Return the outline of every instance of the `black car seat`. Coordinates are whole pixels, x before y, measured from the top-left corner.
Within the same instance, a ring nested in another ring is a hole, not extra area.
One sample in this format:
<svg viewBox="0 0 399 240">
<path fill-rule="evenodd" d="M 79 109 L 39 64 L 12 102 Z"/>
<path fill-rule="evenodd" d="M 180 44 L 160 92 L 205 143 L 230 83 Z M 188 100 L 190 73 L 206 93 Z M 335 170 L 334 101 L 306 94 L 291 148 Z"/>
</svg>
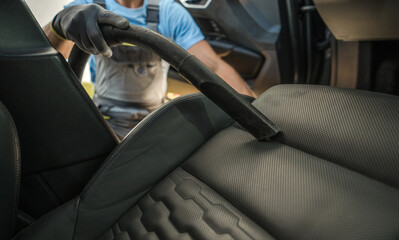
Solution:
<svg viewBox="0 0 399 240">
<path fill-rule="evenodd" d="M 399 134 L 399 100 L 396 96 L 360 91 L 317 86 L 281 85 L 268 90 L 252 103 L 281 128 L 282 132 L 275 139 L 259 142 L 216 106 L 201 94 L 188 95 L 170 102 L 154 112 L 137 126 L 108 156 L 79 195 L 41 217 L 18 234 L 14 239 L 243 239 L 399 239 Z M 23 99 L 13 97 L 6 89 L 16 89 L 11 80 L 21 81 L 26 67 L 33 74 L 32 67 L 37 67 L 49 80 L 52 76 L 62 87 L 70 85 L 76 86 L 60 92 L 64 94 L 71 94 L 78 99 L 87 99 L 76 82 L 68 83 L 74 77 L 60 56 L 30 47 L 31 55 L 18 48 L 0 49 L 0 69 L 7 73 L 8 82 L 2 80 L 1 97 L 8 100 L 7 104 L 16 109 L 14 101 L 22 103 Z M 9 14 L 0 16 L 6 22 L 21 10 L 22 3 L 18 1 L 2 1 L 0 9 L 10 8 Z M 66 130 L 54 135 L 54 141 L 64 137 L 65 143 L 78 141 L 79 133 L 69 136 Z M 18 37 L 11 28 L 6 34 L 0 30 L 0 37 L 12 46 L 11 36 Z M 52 110 L 43 113 L 61 114 L 64 109 L 56 109 L 66 103 L 54 103 Z M 79 115 L 94 108 L 88 100 L 78 100 L 87 107 L 79 111 Z M 67 116 L 82 105 L 76 104 L 66 105 Z M 30 115 L 15 110 L 13 117 L 21 119 Z M 35 124 L 16 120 L 18 131 L 26 125 Z M 105 123 L 93 114 L 93 121 L 104 127 Z M 85 133 L 76 123 L 65 128 L 72 131 L 76 128 Z M 36 102 L 28 105 L 27 113 L 41 102 Z M 52 67 L 44 71 L 40 67 L 46 64 Z M 53 96 L 53 101 L 57 101 L 63 96 Z M 23 31 L 17 27 L 16 33 L 23 35 Z M 31 134 L 31 141 L 35 142 L 36 134 Z M 23 58 L 27 66 L 19 64 Z M 36 81 L 40 76 L 29 76 Z M 67 120 L 76 121 L 71 116 Z M 25 53 L 19 55 L 17 50 Z M 45 152 L 49 145 L 47 140 Z"/>
<path fill-rule="evenodd" d="M 280 126 L 283 132 L 277 139 L 261 142 L 257 141 L 217 107 L 202 95 L 192 95 L 177 99 L 165 105 L 142 122 L 127 136 L 103 164 L 79 196 L 43 217 L 22 232 L 16 239 L 395 239 L 399 238 L 399 97 L 369 92 L 318 86 L 280 85 L 265 92 L 253 104 Z"/>
<path fill-rule="evenodd" d="M 20 202 L 20 209 L 32 217 L 36 218 L 75 197 L 83 188 L 92 175 L 118 143 L 117 138 L 69 68 L 62 56 L 53 48 L 23 1 L 0 1 L 0 99 L 10 112 L 16 124 L 18 130 L 21 148 L 22 172 Z"/>
<path fill-rule="evenodd" d="M 10 239 L 13 235 L 15 230 L 18 202 L 20 179 L 20 157 L 18 137 L 14 123 L 8 111 L 0 101 L 0 214 L 0 239 Z"/>
</svg>

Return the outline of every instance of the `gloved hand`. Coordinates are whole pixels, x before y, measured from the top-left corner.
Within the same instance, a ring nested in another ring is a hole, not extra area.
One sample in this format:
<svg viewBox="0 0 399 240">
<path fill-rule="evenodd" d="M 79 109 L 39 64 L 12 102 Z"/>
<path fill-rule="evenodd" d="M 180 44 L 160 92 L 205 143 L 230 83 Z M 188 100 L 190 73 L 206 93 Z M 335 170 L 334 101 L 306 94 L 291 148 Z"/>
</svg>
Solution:
<svg viewBox="0 0 399 240">
<path fill-rule="evenodd" d="M 107 10 L 96 4 L 83 4 L 69 7 L 58 13 L 54 18 L 51 25 L 53 32 L 60 37 L 75 42 L 82 51 L 91 54 L 100 54 L 106 57 L 112 57 L 112 52 L 110 48 L 106 43 L 99 28 L 99 24 L 108 24 L 121 29 L 125 29 L 129 28 L 129 24 L 128 20 L 112 12 Z"/>
</svg>

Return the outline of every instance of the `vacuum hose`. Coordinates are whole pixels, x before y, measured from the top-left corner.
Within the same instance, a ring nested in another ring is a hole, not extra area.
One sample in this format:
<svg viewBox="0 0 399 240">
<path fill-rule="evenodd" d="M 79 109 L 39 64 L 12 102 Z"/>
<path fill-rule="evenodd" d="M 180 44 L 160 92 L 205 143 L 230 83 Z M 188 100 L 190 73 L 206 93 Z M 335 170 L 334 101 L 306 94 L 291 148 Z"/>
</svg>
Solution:
<svg viewBox="0 0 399 240">
<path fill-rule="evenodd" d="M 258 140 L 265 140 L 274 136 L 279 132 L 279 128 L 272 123 L 269 119 L 253 106 L 242 96 L 238 93 L 203 63 L 178 45 L 161 35 L 145 28 L 131 25 L 129 29 L 123 30 L 104 25 L 101 30 L 105 39 L 110 46 L 116 45 L 124 43 L 133 44 L 151 51 L 163 59 L 176 69 L 181 76 L 193 85 L 235 120 Z M 75 44 L 69 59 L 69 63 L 78 78 L 81 79 L 86 64 L 90 54 L 83 53 Z"/>
</svg>

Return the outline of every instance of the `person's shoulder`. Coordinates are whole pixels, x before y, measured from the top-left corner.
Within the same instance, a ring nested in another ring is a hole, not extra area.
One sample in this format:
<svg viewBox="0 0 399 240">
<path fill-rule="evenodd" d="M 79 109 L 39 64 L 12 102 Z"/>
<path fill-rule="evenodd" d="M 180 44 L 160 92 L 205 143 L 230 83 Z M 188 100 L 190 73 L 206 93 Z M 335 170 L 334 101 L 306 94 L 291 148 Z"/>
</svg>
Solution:
<svg viewBox="0 0 399 240">
<path fill-rule="evenodd" d="M 184 10 L 184 7 L 176 0 L 159 0 L 160 8 L 164 8 L 167 11 L 174 10 L 179 11 Z"/>
<path fill-rule="evenodd" d="M 160 2 L 160 13 L 168 19 L 172 19 L 176 20 L 184 18 L 187 18 L 189 14 L 185 7 L 182 6 L 178 0 L 159 0 Z"/>
</svg>

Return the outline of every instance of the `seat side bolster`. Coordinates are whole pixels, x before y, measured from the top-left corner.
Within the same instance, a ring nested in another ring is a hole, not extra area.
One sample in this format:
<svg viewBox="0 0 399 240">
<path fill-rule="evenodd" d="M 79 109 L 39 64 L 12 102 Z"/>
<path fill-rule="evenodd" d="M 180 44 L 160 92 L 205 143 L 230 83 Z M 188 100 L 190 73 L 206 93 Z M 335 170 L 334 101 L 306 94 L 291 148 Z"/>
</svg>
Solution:
<svg viewBox="0 0 399 240">
<path fill-rule="evenodd" d="M 125 212 L 130 208 L 157 183 L 177 167 L 189 156 L 208 139 L 222 129 L 226 128 L 233 123 L 232 119 L 204 96 L 200 94 L 192 94 L 173 100 L 154 112 L 133 129 L 131 133 L 125 138 L 105 162 L 86 187 L 82 193 L 76 229 L 76 239 L 93 239 L 97 237 L 107 229 Z"/>
<path fill-rule="evenodd" d="M 18 205 L 18 201 L 20 182 L 20 156 L 19 143 L 15 125 L 8 111 L 0 101 L 0 213 L 0 239 L 9 239 L 15 231 L 16 213 Z"/>
<path fill-rule="evenodd" d="M 61 240 L 64 239 L 73 239 L 73 234 L 76 223 L 77 212 L 79 203 L 79 198 L 77 197 L 52 211 L 47 214 L 39 219 L 28 227 L 16 235 L 13 239 L 16 240 L 32 240 L 55 239 Z"/>
</svg>

